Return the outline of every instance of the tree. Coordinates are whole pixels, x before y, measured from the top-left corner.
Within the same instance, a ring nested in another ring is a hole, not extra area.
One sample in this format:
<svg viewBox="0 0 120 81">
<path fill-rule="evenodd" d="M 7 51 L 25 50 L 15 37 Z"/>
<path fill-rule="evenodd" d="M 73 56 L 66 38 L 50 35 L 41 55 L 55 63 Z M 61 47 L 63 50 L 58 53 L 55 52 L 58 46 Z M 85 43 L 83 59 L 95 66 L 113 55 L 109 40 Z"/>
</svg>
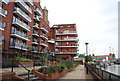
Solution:
<svg viewBox="0 0 120 81">
<path fill-rule="evenodd" d="M 79 57 L 85 57 L 85 55 L 84 54 L 80 54 Z"/>
<path fill-rule="evenodd" d="M 87 60 L 90 61 L 92 61 L 92 57 L 91 56 L 87 56 Z"/>
</svg>

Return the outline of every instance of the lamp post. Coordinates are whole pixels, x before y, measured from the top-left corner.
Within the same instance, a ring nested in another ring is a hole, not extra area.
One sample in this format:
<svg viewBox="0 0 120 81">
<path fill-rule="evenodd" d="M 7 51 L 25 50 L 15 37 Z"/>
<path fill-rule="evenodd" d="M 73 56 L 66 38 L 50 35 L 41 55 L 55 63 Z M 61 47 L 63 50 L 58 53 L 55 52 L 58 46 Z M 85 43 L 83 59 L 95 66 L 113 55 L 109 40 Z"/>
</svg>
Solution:
<svg viewBox="0 0 120 81">
<path fill-rule="evenodd" d="M 89 63 L 88 62 L 88 44 L 90 44 L 86 42 L 85 44 L 86 46 L 86 62 L 85 60 L 86 63 L 85 64 Z M 86 65 L 86 72 L 88 75 L 88 67 Z"/>
</svg>

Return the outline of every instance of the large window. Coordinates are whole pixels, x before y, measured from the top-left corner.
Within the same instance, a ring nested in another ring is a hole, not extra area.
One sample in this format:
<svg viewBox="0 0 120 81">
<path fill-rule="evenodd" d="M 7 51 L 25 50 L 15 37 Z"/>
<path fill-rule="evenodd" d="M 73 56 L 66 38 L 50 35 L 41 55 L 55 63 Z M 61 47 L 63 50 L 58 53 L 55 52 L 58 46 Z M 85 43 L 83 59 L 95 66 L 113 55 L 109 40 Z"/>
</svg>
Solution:
<svg viewBox="0 0 120 81">
<path fill-rule="evenodd" d="M 3 22 L 2 27 L 5 28 L 6 26 L 6 22 Z"/>
<path fill-rule="evenodd" d="M 15 38 L 10 38 L 10 45 L 14 45 L 15 43 Z"/>
<path fill-rule="evenodd" d="M 2 37 L 1 35 L 2 39 L 3 42 L 5 38 L 5 37 L 2 33 Z"/>
</svg>

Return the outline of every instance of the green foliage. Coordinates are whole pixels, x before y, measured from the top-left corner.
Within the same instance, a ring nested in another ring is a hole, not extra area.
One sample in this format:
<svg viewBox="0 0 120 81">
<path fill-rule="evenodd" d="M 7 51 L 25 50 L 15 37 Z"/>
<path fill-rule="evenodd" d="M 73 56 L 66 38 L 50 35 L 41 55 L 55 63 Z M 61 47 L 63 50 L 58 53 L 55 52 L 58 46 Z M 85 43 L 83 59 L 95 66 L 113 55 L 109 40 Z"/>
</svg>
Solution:
<svg viewBox="0 0 120 81">
<path fill-rule="evenodd" d="M 47 67 L 41 68 L 37 71 L 40 72 L 44 74 L 49 74 L 47 75 L 51 76 L 51 74 L 57 72 L 61 72 L 61 67 L 58 65 L 51 65 L 49 66 L 46 68 Z"/>
<path fill-rule="evenodd" d="M 44 74 L 49 74 L 47 75 L 51 76 L 51 74 L 56 72 L 60 72 L 64 71 L 65 68 L 70 68 L 75 64 L 71 61 L 67 60 L 65 61 L 64 61 L 59 65 L 51 65 L 46 68 L 47 67 L 42 68 L 41 67 L 38 71 Z"/>
<path fill-rule="evenodd" d="M 61 63 L 61 65 L 65 66 L 63 67 L 71 68 L 73 66 L 73 62 L 69 60 L 67 60 Z"/>
<path fill-rule="evenodd" d="M 83 63 L 83 60 L 76 60 L 73 62 L 82 63 Z"/>
<path fill-rule="evenodd" d="M 92 57 L 91 56 L 87 56 L 88 61 L 92 61 Z"/>
<path fill-rule="evenodd" d="M 40 61 L 43 62 L 49 62 L 51 61 L 46 58 L 41 58 Z"/>
<path fill-rule="evenodd" d="M 85 57 L 85 55 L 84 54 L 80 54 L 79 57 Z"/>
<path fill-rule="evenodd" d="M 15 57 L 17 58 L 12 59 L 12 61 L 16 61 L 23 62 L 31 62 L 32 60 L 20 57 Z"/>
</svg>

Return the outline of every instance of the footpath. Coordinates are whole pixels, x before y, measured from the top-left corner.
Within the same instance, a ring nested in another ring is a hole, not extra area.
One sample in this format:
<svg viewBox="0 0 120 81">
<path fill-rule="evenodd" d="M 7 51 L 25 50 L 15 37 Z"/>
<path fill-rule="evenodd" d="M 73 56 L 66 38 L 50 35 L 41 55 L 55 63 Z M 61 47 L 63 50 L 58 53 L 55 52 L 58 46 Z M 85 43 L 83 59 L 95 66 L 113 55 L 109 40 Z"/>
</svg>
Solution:
<svg viewBox="0 0 120 81">
<path fill-rule="evenodd" d="M 61 81 L 61 80 L 66 81 L 70 80 L 68 81 L 82 81 L 80 80 L 85 81 L 87 80 L 88 81 L 88 80 L 91 81 L 93 81 L 93 79 L 91 75 L 90 74 L 86 74 L 86 70 L 84 66 L 85 65 L 80 65 L 73 70 L 60 77 L 59 80 L 56 81 Z"/>
</svg>

